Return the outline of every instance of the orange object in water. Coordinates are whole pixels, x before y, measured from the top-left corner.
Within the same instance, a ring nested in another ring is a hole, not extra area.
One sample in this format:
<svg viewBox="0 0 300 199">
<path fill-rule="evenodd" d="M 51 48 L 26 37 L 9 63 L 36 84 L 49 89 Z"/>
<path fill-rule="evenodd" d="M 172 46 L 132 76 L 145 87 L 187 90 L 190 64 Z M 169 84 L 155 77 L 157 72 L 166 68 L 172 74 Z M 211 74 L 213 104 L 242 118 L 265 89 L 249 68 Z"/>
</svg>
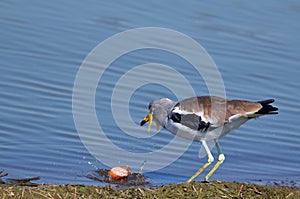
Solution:
<svg viewBox="0 0 300 199">
<path fill-rule="evenodd" d="M 126 166 L 117 166 L 119 167 L 115 167 L 108 171 L 108 176 L 112 176 L 110 177 L 114 180 L 119 180 L 127 177 L 132 174 L 132 171 L 130 167 Z"/>
</svg>

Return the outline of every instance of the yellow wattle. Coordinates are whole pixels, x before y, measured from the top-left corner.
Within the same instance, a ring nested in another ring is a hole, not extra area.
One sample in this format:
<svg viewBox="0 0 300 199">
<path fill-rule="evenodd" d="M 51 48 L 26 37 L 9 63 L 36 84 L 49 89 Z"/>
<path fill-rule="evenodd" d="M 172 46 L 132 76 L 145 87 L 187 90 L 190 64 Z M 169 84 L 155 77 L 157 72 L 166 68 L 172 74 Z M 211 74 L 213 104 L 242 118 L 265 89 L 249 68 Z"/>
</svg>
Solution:
<svg viewBox="0 0 300 199">
<path fill-rule="evenodd" d="M 153 118 L 152 114 L 149 113 L 148 116 L 149 123 L 148 128 L 148 132 L 150 132 L 152 124 Z"/>
</svg>

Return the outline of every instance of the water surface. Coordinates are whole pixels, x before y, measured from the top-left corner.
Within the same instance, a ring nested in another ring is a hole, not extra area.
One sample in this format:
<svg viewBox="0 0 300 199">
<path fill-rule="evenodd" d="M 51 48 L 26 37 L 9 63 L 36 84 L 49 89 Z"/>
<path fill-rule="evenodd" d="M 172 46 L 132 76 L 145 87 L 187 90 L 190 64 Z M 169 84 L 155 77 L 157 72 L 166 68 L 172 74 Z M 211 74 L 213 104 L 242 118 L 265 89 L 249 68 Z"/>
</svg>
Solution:
<svg viewBox="0 0 300 199">
<path fill-rule="evenodd" d="M 18 2 L 2 1 L 0 5 L 0 58 L 1 62 L 0 89 L 0 169 L 8 173 L 10 178 L 41 177 L 40 183 L 68 183 L 104 185 L 86 177 L 90 172 L 107 167 L 90 154 L 80 140 L 74 122 L 72 112 L 72 95 L 75 77 L 82 62 L 94 47 L 112 35 L 129 29 L 141 27 L 160 27 L 173 29 L 188 35 L 201 44 L 213 58 L 221 73 L 225 85 L 227 97 L 252 100 L 274 98 L 281 114 L 274 116 L 268 116 L 249 122 L 220 141 L 227 160 L 211 178 L 232 181 L 262 183 L 286 181 L 295 181 L 299 187 L 300 170 L 298 114 L 300 110 L 299 64 L 300 4 L 296 1 L 273 2 L 273 1 L 256 2 L 218 1 L 203 2 L 193 1 L 188 3 L 175 1 L 153 2 L 136 1 L 92 2 L 53 1 L 49 2 L 35 1 Z M 113 120 L 108 102 L 115 82 L 131 68 L 140 64 L 154 62 L 168 65 L 181 72 L 197 90 L 196 95 L 207 95 L 208 91 L 202 77 L 194 76 L 194 72 L 184 60 L 165 52 L 148 50 L 140 52 L 132 52 L 113 63 L 112 68 L 108 69 L 97 89 L 96 98 L 97 117 L 101 118 L 101 112 L 107 113 L 102 121 L 105 129 L 109 130 L 109 136 L 112 142 L 128 151 L 145 152 L 161 148 L 173 139 L 173 135 L 164 130 L 150 139 L 142 140 L 128 136 L 121 131 Z M 144 174 L 152 184 L 176 183 L 187 180 L 207 159 L 199 159 L 198 155 L 200 143 L 193 143 L 189 148 L 178 160 L 161 170 Z M 156 84 L 142 87 L 133 94 L 130 103 L 130 115 L 137 125 L 147 112 L 148 102 L 153 99 L 163 97 L 175 98 L 173 92 Z M 175 82 L 171 75 L 166 81 Z M 203 174 L 197 180 L 202 180 Z"/>
</svg>

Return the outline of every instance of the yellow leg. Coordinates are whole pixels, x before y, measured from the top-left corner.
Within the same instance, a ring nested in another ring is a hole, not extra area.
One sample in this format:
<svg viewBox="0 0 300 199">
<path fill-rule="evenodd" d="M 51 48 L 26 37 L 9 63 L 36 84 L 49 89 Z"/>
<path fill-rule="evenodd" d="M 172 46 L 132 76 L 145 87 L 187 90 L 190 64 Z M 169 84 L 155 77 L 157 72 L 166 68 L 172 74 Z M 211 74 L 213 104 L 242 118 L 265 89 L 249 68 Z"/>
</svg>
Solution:
<svg viewBox="0 0 300 199">
<path fill-rule="evenodd" d="M 208 160 L 206 164 L 204 164 L 190 179 L 186 182 L 188 183 L 192 182 L 196 177 L 204 171 L 207 167 L 211 165 L 214 160 L 214 159 L 207 145 L 206 141 L 202 141 L 202 144 L 208 156 Z"/>
<path fill-rule="evenodd" d="M 209 172 L 206 176 L 204 180 L 207 181 L 208 181 L 208 180 L 217 169 L 220 165 L 224 162 L 225 158 L 224 154 L 223 154 L 219 145 L 216 139 L 215 142 L 218 152 L 219 156 L 218 157 L 218 161 L 215 165 Z"/>
</svg>

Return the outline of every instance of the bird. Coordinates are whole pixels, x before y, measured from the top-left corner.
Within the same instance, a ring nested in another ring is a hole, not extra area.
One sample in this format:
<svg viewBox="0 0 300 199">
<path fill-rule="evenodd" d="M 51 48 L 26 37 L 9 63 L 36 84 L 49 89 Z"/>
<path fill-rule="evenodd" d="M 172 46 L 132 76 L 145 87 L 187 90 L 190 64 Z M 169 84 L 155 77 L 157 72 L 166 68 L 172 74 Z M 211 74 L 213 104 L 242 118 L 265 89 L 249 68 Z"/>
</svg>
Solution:
<svg viewBox="0 0 300 199">
<path fill-rule="evenodd" d="M 225 160 L 225 156 L 222 151 L 218 140 L 223 137 L 233 130 L 236 129 L 249 120 L 265 115 L 278 114 L 278 108 L 273 106 L 274 99 L 270 99 L 259 101 L 235 100 L 227 99 L 216 96 L 199 96 L 194 97 L 188 98 L 178 102 L 173 101 L 167 98 L 162 98 L 151 101 L 148 107 L 149 112 L 140 123 L 141 127 L 148 122 L 148 132 L 150 132 L 153 120 L 156 124 L 156 129 L 158 130 L 162 127 L 177 136 L 190 140 L 201 142 L 208 156 L 207 162 L 192 176 L 186 181 L 189 183 L 191 182 L 214 162 L 214 158 L 207 143 L 213 140 L 218 152 L 218 161 L 212 168 L 205 177 L 203 181 L 208 181 L 212 175 Z"/>
</svg>

